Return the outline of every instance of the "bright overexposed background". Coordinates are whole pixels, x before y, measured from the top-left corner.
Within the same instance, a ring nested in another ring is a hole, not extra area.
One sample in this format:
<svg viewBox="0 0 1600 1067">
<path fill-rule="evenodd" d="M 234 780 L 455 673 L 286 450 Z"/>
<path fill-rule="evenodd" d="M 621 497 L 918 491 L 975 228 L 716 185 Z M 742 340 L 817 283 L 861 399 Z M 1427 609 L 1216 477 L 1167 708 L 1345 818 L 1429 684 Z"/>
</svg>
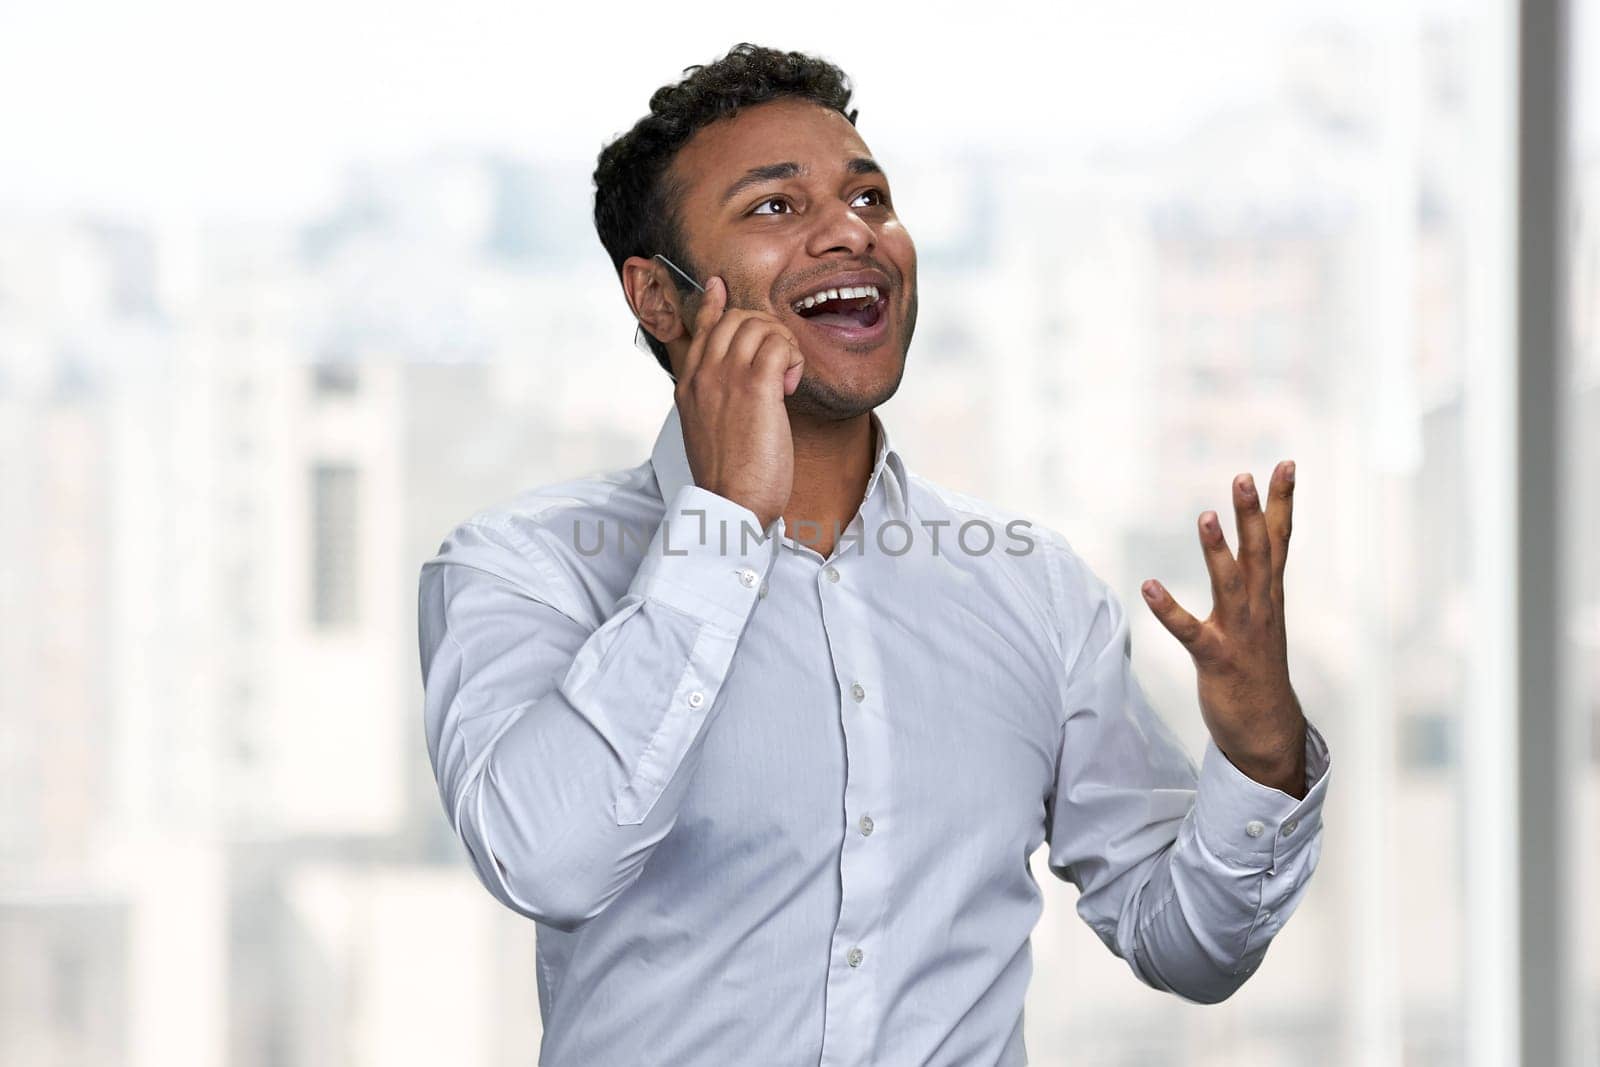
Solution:
<svg viewBox="0 0 1600 1067">
<path fill-rule="evenodd" d="M 1466 2 L 784 6 L 294 3 L 11 4 L 0 7 L 0 907 L 0 1064 L 511 1066 L 537 1058 L 534 925 L 501 908 L 474 879 L 441 807 L 423 741 L 415 617 L 416 570 L 456 521 L 525 487 L 643 461 L 672 394 L 667 376 L 631 343 L 633 321 L 592 226 L 590 176 L 599 148 L 643 114 L 651 91 L 742 40 L 825 55 L 852 76 L 862 136 L 887 171 L 920 256 L 921 314 L 902 389 L 881 413 L 912 467 L 936 481 L 1028 512 L 1061 529 L 1134 611 L 1135 662 L 1148 693 L 1198 757 L 1205 740 L 1188 656 L 1141 607 L 1137 583 L 1158 576 L 1198 615 L 1210 610 L 1195 516 L 1227 507 L 1230 478 L 1294 457 L 1299 483 L 1287 590 L 1292 678 L 1334 754 L 1323 855 L 1308 895 L 1249 982 L 1225 1004 L 1201 1008 L 1142 986 L 1074 914 L 1074 890 L 1033 859 L 1046 899 L 1025 1021 L 1033 1064 L 1483 1064 L 1499 1062 L 1516 978 L 1503 973 L 1505 823 L 1482 798 L 1515 711 L 1477 684 L 1486 614 L 1516 562 L 1484 554 L 1486 418 L 1513 363 L 1505 212 L 1512 174 L 1507 4 Z M 1580 3 L 1574 42 L 1570 539 L 1600 544 L 1600 85 L 1600 17 Z M 1573 872 L 1581 899 L 1600 899 L 1600 566 L 1580 550 L 1567 582 L 1584 746 L 1570 804 L 1583 837 Z M 1600 922 L 1575 928 L 1587 1053 L 1600 1061 Z"/>
</svg>

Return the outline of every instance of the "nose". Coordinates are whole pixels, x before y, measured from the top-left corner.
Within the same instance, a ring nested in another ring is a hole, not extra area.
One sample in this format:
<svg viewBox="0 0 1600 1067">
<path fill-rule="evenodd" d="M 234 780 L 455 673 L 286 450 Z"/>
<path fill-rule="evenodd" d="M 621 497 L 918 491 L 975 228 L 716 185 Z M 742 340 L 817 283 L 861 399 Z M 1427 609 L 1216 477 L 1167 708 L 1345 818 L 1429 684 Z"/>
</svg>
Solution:
<svg viewBox="0 0 1600 1067">
<path fill-rule="evenodd" d="M 811 255 L 818 257 L 837 250 L 846 251 L 858 257 L 874 250 L 876 245 L 876 234 L 871 225 L 844 201 L 833 201 L 832 206 L 824 210 L 816 225 L 809 242 Z"/>
</svg>

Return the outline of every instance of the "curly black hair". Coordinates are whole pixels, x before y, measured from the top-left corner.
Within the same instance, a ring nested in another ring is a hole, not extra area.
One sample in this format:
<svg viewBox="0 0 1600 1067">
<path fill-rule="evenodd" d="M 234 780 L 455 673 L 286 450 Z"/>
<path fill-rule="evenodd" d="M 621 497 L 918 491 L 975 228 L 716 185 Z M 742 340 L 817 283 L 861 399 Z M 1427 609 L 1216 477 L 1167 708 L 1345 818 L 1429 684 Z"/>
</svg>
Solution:
<svg viewBox="0 0 1600 1067">
<path fill-rule="evenodd" d="M 659 88 L 650 96 L 650 113 L 602 149 L 593 178 L 595 186 L 594 218 L 597 232 L 620 277 L 624 261 L 631 256 L 649 257 L 660 252 L 698 280 L 702 275 L 685 250 L 678 217 L 684 190 L 667 175 L 675 155 L 700 129 L 745 107 L 784 97 L 801 97 L 838 111 L 854 126 L 858 110 L 848 108 L 853 91 L 847 76 L 834 63 L 798 52 L 781 51 L 742 42 L 711 64 L 686 67 L 682 81 Z M 648 344 L 663 369 L 672 374 L 665 345 L 645 331 Z M 671 272 L 680 294 L 691 293 L 689 284 Z"/>
</svg>

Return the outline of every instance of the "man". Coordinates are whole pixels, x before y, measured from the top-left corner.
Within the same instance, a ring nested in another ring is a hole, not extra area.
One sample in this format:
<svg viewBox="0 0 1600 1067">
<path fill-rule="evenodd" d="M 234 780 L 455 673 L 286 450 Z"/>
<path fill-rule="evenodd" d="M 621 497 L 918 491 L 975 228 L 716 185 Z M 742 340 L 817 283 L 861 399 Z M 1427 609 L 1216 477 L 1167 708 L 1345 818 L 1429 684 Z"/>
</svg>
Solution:
<svg viewBox="0 0 1600 1067">
<path fill-rule="evenodd" d="M 1078 913 L 1144 983 L 1197 1002 L 1220 1002 L 1245 982 L 1304 893 L 1320 852 L 1328 747 L 1300 710 L 1286 671 L 1282 579 L 1290 527 L 1292 463 L 1274 472 L 1264 512 L 1247 475 L 1234 482 L 1238 559 L 1208 510 L 1198 535 L 1213 580 L 1214 614 L 1202 623 L 1148 582 L 1150 608 L 1194 656 L 1209 744 L 1198 769 L 1131 674 L 1129 623 L 1119 599 L 1054 531 L 913 474 L 874 410 L 897 390 L 917 315 L 916 254 L 881 170 L 856 132 L 844 75 L 818 58 L 743 45 L 652 96 L 651 114 L 603 151 L 596 173 L 596 223 L 632 310 L 676 389 L 648 462 L 535 490 L 460 524 L 422 569 L 419 609 L 427 739 L 445 807 L 486 889 L 536 923 L 543 1064 L 1021 1064 L 1030 934 L 1043 907 L 1028 857 L 1047 840 L 1050 870 L 1079 887 Z"/>
</svg>

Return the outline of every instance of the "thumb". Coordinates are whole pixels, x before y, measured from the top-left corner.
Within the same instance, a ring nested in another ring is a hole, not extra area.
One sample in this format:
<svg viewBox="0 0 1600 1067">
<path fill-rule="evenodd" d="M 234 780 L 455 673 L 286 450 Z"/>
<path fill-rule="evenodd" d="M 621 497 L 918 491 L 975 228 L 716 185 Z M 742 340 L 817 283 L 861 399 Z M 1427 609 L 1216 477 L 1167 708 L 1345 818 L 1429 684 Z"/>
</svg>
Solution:
<svg viewBox="0 0 1600 1067">
<path fill-rule="evenodd" d="M 1151 579 L 1142 584 L 1141 591 L 1151 611 L 1168 631 L 1193 655 L 1199 657 L 1201 640 L 1204 630 L 1203 624 L 1177 602 L 1158 581 Z"/>
</svg>

